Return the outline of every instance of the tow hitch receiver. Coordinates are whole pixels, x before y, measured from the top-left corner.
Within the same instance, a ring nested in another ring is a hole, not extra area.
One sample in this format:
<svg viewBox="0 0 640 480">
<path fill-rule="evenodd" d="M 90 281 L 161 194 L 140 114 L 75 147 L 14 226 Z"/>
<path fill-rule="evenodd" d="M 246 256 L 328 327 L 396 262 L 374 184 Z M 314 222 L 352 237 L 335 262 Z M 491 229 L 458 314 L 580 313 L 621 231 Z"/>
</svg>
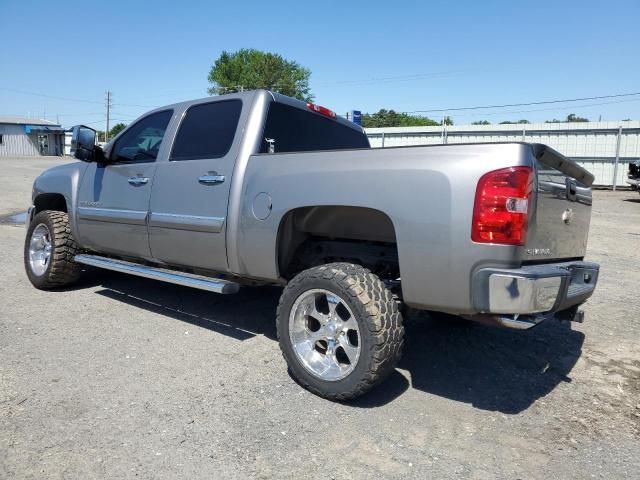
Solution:
<svg viewBox="0 0 640 480">
<path fill-rule="evenodd" d="M 584 311 L 579 309 L 578 310 L 578 306 L 576 306 L 571 308 L 557 313 L 556 318 L 561 321 L 565 320 L 566 321 L 570 321 L 580 323 L 584 323 Z"/>
</svg>

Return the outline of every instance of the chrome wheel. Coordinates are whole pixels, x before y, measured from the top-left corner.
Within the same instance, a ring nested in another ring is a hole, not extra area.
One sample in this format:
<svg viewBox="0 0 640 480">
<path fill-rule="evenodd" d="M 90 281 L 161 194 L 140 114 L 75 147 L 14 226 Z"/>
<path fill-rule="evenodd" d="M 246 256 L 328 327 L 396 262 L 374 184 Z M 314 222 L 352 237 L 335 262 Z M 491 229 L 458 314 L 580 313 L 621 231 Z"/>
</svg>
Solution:
<svg viewBox="0 0 640 480">
<path fill-rule="evenodd" d="M 330 381 L 338 381 L 349 375 L 355 368 L 360 357 L 361 343 L 361 338 L 357 322 L 350 308 L 342 298 L 332 292 L 322 289 L 313 289 L 302 293 L 293 304 L 289 318 L 289 335 L 294 352 L 307 371 L 323 380 Z"/>
<path fill-rule="evenodd" d="M 45 273 L 51 260 L 52 248 L 52 244 L 50 232 L 48 228 L 45 224 L 40 224 L 33 230 L 29 244 L 29 265 L 34 275 L 41 276 Z"/>
</svg>

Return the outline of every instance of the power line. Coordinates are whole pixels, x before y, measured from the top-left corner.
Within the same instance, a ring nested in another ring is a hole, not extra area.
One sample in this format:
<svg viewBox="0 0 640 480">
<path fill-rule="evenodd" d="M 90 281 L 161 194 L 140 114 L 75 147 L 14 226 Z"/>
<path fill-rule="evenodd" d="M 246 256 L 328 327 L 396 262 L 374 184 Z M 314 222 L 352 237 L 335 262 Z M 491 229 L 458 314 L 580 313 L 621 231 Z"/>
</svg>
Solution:
<svg viewBox="0 0 640 480">
<path fill-rule="evenodd" d="M 417 80 L 432 78 L 443 77 L 461 74 L 475 71 L 478 69 L 460 69 L 455 70 L 427 73 L 422 73 L 396 76 L 380 77 L 374 77 L 366 79 L 346 80 L 315 82 L 311 82 L 315 86 L 348 85 L 354 85 L 397 82 Z M 258 86 L 253 88 L 257 88 L 272 89 L 278 87 L 288 87 L 295 86 L 296 82 L 290 83 L 276 83 L 269 85 Z M 230 90 L 236 91 L 243 86 L 237 85 L 235 86 L 225 87 L 219 86 L 215 88 L 227 91 Z"/>
<path fill-rule="evenodd" d="M 85 125 L 92 125 L 105 122 L 105 120 L 96 120 L 98 121 L 84 122 L 82 123 Z M 118 118 L 110 118 L 111 122 L 126 122 L 129 120 Z"/>
<path fill-rule="evenodd" d="M 379 77 L 375 77 L 367 79 L 331 81 L 325 82 L 314 82 L 314 85 L 348 85 L 352 84 L 354 85 L 380 83 L 387 83 L 417 80 L 451 76 L 476 71 L 476 69 L 461 69 L 455 70 L 438 72 L 415 74 L 397 76 Z"/>
<path fill-rule="evenodd" d="M 72 98 L 68 97 L 55 96 L 51 95 L 32 92 L 17 89 L 2 87 L 0 87 L 0 90 L 10 91 L 16 93 L 27 95 L 37 96 L 47 98 L 84 103 L 101 104 L 104 102 L 85 99 Z"/>
<path fill-rule="evenodd" d="M 56 113 L 56 115 L 63 116 L 89 116 L 104 115 L 104 112 L 91 112 L 89 113 Z"/>
<path fill-rule="evenodd" d="M 138 118 L 139 115 L 134 115 L 123 113 L 117 112 L 113 112 L 113 108 L 112 110 L 112 114 L 115 116 L 121 117 L 124 118 L 128 118 L 132 120 Z"/>
<path fill-rule="evenodd" d="M 629 99 L 616 101 L 594 103 L 581 105 L 563 106 L 551 108 L 535 109 L 512 111 L 489 112 L 485 113 L 476 113 L 453 115 L 448 115 L 452 117 L 475 116 L 480 116 L 478 117 L 487 116 L 500 115 L 515 114 L 530 113 L 563 110 L 578 110 L 597 106 L 635 102 L 640 101 L 640 99 Z"/>
<path fill-rule="evenodd" d="M 444 113 L 517 107 L 579 102 L 585 101 L 639 96 L 640 92 L 626 93 L 586 97 L 517 103 L 474 106 L 433 109 L 427 109 L 399 112 L 408 114 L 419 113 Z M 335 84 L 346 83 L 360 83 L 384 81 L 399 81 L 452 74 L 457 71 L 439 72 L 429 74 L 419 74 L 389 77 L 380 77 L 367 80 L 335 82 Z M 21 94 L 74 102 L 96 104 L 105 104 L 100 101 L 51 95 L 0 86 L 0 90 L 8 91 Z M 144 108 L 155 108 L 159 105 L 145 105 L 139 104 L 117 103 L 118 106 Z M 536 112 L 545 110 L 523 110 L 525 111 L 488 113 L 484 115 Z M 227 87 L 217 87 L 220 89 L 242 91 L 245 87 L 241 85 Z M 107 92 L 109 96 L 107 110 L 110 111 L 114 106 L 111 93 Z M 272 89 L 279 86 L 292 86 L 289 84 L 275 84 L 263 87 Z M 621 102 L 602 103 L 575 107 L 580 108 L 590 106 L 604 105 L 612 103 L 623 103 Z M 79 116 L 84 114 L 63 114 L 67 116 Z M 86 115 L 95 115 L 94 112 Z"/>
<path fill-rule="evenodd" d="M 444 113 L 456 111 L 464 111 L 484 109 L 505 108 L 509 107 L 530 106 L 573 102 L 593 100 L 602 99 L 635 96 L 640 95 L 640 92 L 636 92 L 630 93 L 598 96 L 568 99 L 564 99 L 532 102 L 496 105 L 475 106 L 469 107 L 460 107 L 440 109 L 422 110 L 418 110 L 403 112 L 401 113 L 431 113 L 440 112 Z"/>
<path fill-rule="evenodd" d="M 143 101 L 169 97 L 185 97 L 194 98 L 199 95 L 208 95 L 205 93 L 203 94 L 200 90 L 197 94 L 194 89 L 193 91 L 184 91 L 180 92 L 168 93 L 146 97 L 137 97 L 138 99 Z"/>
<path fill-rule="evenodd" d="M 0 87 L 0 90 L 26 95 L 36 96 L 46 98 L 75 102 L 83 103 L 100 104 L 104 105 L 103 101 L 84 99 L 51 95 L 11 88 L 5 87 Z M 124 106 L 138 107 L 145 108 L 156 108 L 158 105 L 143 105 L 137 104 L 119 103 L 119 105 Z"/>
<path fill-rule="evenodd" d="M 144 105 L 136 104 L 122 103 L 118 103 L 114 105 L 133 107 L 148 108 L 156 108 L 160 106 L 158 105 Z"/>
</svg>

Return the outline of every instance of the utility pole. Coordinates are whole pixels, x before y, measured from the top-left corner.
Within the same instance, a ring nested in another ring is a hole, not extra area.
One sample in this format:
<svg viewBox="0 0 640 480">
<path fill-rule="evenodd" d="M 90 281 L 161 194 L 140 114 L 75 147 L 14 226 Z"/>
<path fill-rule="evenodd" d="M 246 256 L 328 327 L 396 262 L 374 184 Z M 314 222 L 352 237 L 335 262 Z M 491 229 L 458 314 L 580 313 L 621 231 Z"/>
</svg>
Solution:
<svg viewBox="0 0 640 480">
<path fill-rule="evenodd" d="M 110 116 L 110 112 L 112 105 L 112 95 L 110 91 L 106 91 L 106 121 L 105 142 L 109 141 L 108 140 L 109 130 Z"/>
<path fill-rule="evenodd" d="M 618 130 L 616 144 L 616 151 L 615 158 L 614 171 L 612 183 L 612 187 L 613 191 L 616 191 L 617 183 L 617 178 L 618 170 L 620 155 L 621 139 L 623 127 L 620 125 Z"/>
</svg>

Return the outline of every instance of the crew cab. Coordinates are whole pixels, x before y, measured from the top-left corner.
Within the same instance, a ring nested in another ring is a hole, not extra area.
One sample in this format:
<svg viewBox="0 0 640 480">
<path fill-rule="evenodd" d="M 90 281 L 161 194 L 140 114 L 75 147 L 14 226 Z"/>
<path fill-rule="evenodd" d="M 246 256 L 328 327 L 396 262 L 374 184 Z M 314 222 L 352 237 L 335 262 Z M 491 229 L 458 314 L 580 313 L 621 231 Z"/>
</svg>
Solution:
<svg viewBox="0 0 640 480">
<path fill-rule="evenodd" d="M 597 281 L 599 265 L 584 261 L 591 213 L 593 175 L 546 145 L 521 143 L 463 144 L 372 149 L 362 128 L 338 116 L 331 110 L 262 89 L 178 103 L 150 111 L 129 125 L 103 149 L 95 145 L 96 132 L 85 126 L 74 127 L 72 146 L 77 161 L 45 171 L 34 182 L 24 253 L 26 272 L 34 287 L 45 289 L 64 287 L 79 279 L 83 264 L 229 295 L 253 285 L 280 285 L 283 291 L 276 316 L 279 344 L 295 380 L 314 393 L 337 401 L 356 397 L 383 380 L 396 367 L 404 339 L 403 312 L 412 309 L 455 314 L 472 320 L 526 330 L 549 318 L 582 321 L 583 313 L 577 308 L 592 295 Z"/>
</svg>

